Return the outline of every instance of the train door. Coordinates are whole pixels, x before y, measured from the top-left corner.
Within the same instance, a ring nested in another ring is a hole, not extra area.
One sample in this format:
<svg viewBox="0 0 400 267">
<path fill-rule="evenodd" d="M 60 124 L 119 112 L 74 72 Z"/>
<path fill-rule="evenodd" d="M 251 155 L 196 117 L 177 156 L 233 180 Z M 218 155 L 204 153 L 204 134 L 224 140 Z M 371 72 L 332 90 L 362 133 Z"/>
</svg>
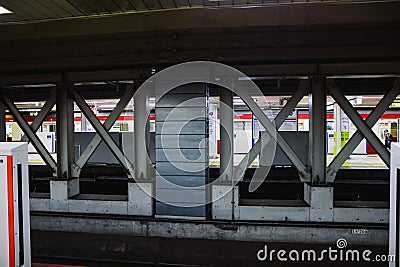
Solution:
<svg viewBox="0 0 400 267">
<path fill-rule="evenodd" d="M 400 119 L 397 119 L 397 142 L 400 142 Z"/>
<path fill-rule="evenodd" d="M 399 137 L 398 134 L 398 122 L 399 118 L 397 121 L 393 121 L 390 123 L 390 127 L 389 131 L 391 134 L 393 138 L 393 141 L 396 142 L 397 142 Z"/>
</svg>

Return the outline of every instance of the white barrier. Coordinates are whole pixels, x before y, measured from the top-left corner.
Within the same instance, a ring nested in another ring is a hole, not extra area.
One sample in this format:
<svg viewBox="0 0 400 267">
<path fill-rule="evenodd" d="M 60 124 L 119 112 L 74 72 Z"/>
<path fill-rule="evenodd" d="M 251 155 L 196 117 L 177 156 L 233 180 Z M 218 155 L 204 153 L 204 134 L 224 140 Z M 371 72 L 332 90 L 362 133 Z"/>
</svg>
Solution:
<svg viewBox="0 0 400 267">
<path fill-rule="evenodd" d="M 399 195 L 400 191 L 400 143 L 394 143 L 394 141 L 391 145 L 391 153 L 390 176 L 390 202 L 389 241 L 389 255 L 395 255 L 396 262 L 390 262 L 390 267 L 399 267 L 400 265 L 399 261 L 400 253 L 400 215 Z"/>
<path fill-rule="evenodd" d="M 17 142 L 0 143 L 0 238 L 0 266 L 9 267 L 31 267 L 30 239 L 30 230 L 28 168 L 28 147 L 27 143 Z"/>
</svg>

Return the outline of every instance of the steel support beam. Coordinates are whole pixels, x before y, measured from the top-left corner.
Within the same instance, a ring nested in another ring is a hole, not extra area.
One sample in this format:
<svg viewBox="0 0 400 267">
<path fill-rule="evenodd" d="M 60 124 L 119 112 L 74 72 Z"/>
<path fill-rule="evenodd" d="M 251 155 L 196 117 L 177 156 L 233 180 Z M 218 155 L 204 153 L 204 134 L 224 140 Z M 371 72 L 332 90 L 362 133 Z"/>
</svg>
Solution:
<svg viewBox="0 0 400 267">
<path fill-rule="evenodd" d="M 71 171 L 71 167 L 74 161 L 74 113 L 74 106 L 73 101 L 70 95 L 72 91 L 72 84 L 61 83 L 56 85 L 56 115 L 57 120 L 56 124 L 57 144 L 57 159 L 58 169 L 57 178 L 61 180 L 67 180 L 73 177 Z"/>
<path fill-rule="evenodd" d="M 148 173 L 149 175 L 148 166 L 148 156 L 146 144 L 146 140 L 148 140 L 149 129 L 149 125 L 147 122 L 149 111 L 149 93 L 142 90 L 136 93 L 134 97 L 134 159 L 135 175 L 134 177 L 136 181 L 144 181 L 149 180 Z"/>
<path fill-rule="evenodd" d="M 36 149 L 39 154 L 43 159 L 47 166 L 49 166 L 53 173 L 56 174 L 57 172 L 57 164 L 38 137 L 36 135 L 29 126 L 22 115 L 19 112 L 16 106 L 8 97 L 3 94 L 2 93 L 2 98 L 4 103 L 8 108 L 16 121 L 23 131 L 27 136 L 32 144 Z"/>
<path fill-rule="evenodd" d="M 286 104 L 275 118 L 274 120 L 276 128 L 279 129 L 286 119 L 295 108 L 300 101 L 304 96 L 304 95 L 308 93 L 310 88 L 308 80 L 302 80 L 299 85 L 298 89 Z M 239 164 L 237 168 L 241 171 L 236 173 L 235 181 L 238 181 L 242 179 L 246 170 L 261 152 L 261 147 L 263 143 L 267 143 L 267 140 L 269 137 L 268 133 L 263 132 L 261 136 L 246 155 Z"/>
<path fill-rule="evenodd" d="M 283 64 L 269 64 L 231 65 L 241 71 L 250 77 L 255 77 L 274 76 L 302 76 L 323 75 L 327 76 L 332 75 L 338 76 L 339 75 L 380 75 L 384 77 L 393 77 L 400 71 L 400 63 L 395 61 L 389 62 L 369 62 L 359 63 L 349 62 L 343 63 Z M 151 76 L 151 68 L 139 68 L 133 69 L 118 69 L 107 71 L 98 71 L 66 72 L 54 74 L 49 74 L 45 73 L 39 74 L 18 74 L 7 76 L 0 76 L 0 84 L 11 86 L 14 85 L 40 84 L 55 84 L 59 83 L 63 80 L 69 82 L 85 82 L 115 80 L 134 80 L 141 81 Z M 381 91 L 380 88 L 376 88 L 374 94 L 378 94 Z M 351 90 L 351 88 L 343 88 L 347 90 Z"/>
<path fill-rule="evenodd" d="M 337 155 L 334 159 L 329 165 L 327 171 L 327 178 L 328 182 L 334 182 L 337 172 L 351 154 L 356 148 L 361 141 L 362 141 L 364 137 L 361 132 L 357 130 L 346 144 Z M 368 117 L 365 121 L 366 125 L 370 128 L 375 124 L 384 113 L 393 101 L 399 95 L 400 91 L 400 80 L 398 77 L 394 83 L 393 88 L 387 92 Z"/>
<path fill-rule="evenodd" d="M 280 146 L 282 150 L 293 164 L 297 170 L 299 174 L 301 181 L 305 182 L 310 181 L 310 174 L 307 167 L 301 160 L 289 145 L 282 137 L 276 129 L 275 127 L 264 112 L 257 104 L 250 95 L 242 96 L 242 99 L 254 114 L 265 129 L 269 136 Z"/>
<path fill-rule="evenodd" d="M 31 128 L 33 132 L 36 132 L 40 127 L 55 104 L 56 100 L 56 90 L 52 89 L 49 97 L 46 101 L 44 105 L 41 109 L 37 116 L 35 117 L 34 121 L 30 124 L 30 128 Z M 21 140 L 25 142 L 28 141 L 28 137 L 25 135 L 24 135 Z"/>
<path fill-rule="evenodd" d="M 2 100 L 0 100 L 0 140 L 1 142 L 5 142 L 6 140 L 6 121 L 5 106 Z"/>
<path fill-rule="evenodd" d="M 133 84 L 128 84 L 123 95 L 120 100 L 112 111 L 107 118 L 103 125 L 106 131 L 109 131 L 114 124 L 117 120 L 120 115 L 133 96 L 134 92 Z M 72 172 L 75 177 L 79 177 L 81 171 L 83 167 L 87 162 L 101 142 L 102 139 L 98 133 L 96 134 L 83 152 L 79 158 L 73 165 Z M 85 120 L 87 120 L 86 118 L 85 116 Z"/>
<path fill-rule="evenodd" d="M 327 83 L 330 93 L 335 100 L 352 121 L 360 132 L 365 137 L 388 167 L 390 164 L 390 154 L 389 152 L 375 134 L 361 117 L 358 113 L 352 106 L 336 85 L 332 79 L 328 79 Z"/>
<path fill-rule="evenodd" d="M 233 104 L 233 94 L 231 91 L 224 88 L 220 88 L 220 174 L 225 182 L 232 181 L 233 176 L 234 156 L 234 142 L 233 121 L 234 117 Z"/>
<path fill-rule="evenodd" d="M 317 184 L 326 183 L 326 95 L 325 76 L 313 76 L 311 79 L 312 83 L 311 88 L 311 93 L 309 96 L 309 112 L 310 116 L 309 145 L 310 145 L 309 152 L 309 161 L 311 168 L 311 182 Z"/>
<path fill-rule="evenodd" d="M 108 132 L 97 118 L 85 101 L 80 95 L 73 91 L 72 95 L 74 100 L 83 113 L 108 147 L 123 167 L 124 166 L 131 176 L 134 170 L 133 169 L 132 164 L 126 156 L 123 153 L 116 143 L 111 137 Z"/>
</svg>

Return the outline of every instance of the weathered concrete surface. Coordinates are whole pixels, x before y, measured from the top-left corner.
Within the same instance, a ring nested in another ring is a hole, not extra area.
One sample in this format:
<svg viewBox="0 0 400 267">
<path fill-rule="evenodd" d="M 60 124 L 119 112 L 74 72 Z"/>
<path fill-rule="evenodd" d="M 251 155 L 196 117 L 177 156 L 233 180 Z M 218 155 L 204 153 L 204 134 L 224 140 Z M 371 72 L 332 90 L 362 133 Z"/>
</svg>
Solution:
<svg viewBox="0 0 400 267">
<path fill-rule="evenodd" d="M 340 238 L 345 238 L 350 244 L 365 245 L 386 245 L 388 241 L 388 230 L 386 226 L 350 225 L 339 225 L 296 223 L 239 223 L 200 221 L 183 221 L 157 220 L 145 218 L 139 219 L 127 216 L 111 217 L 104 215 L 97 215 L 82 216 L 70 214 L 65 216 L 58 214 L 38 214 L 31 215 L 31 227 L 33 230 L 50 231 L 58 231 L 101 234 L 106 234 L 136 236 L 199 239 L 271 242 L 278 242 L 324 244 L 329 243 L 334 244 Z M 352 229 L 361 229 L 368 230 L 362 234 L 354 234 Z"/>
</svg>

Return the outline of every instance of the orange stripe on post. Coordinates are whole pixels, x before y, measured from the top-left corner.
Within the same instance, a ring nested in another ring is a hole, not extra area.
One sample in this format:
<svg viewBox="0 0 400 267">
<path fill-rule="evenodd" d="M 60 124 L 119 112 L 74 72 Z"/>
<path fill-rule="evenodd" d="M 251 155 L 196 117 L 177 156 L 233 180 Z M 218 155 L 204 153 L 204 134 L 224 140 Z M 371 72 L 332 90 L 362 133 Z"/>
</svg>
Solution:
<svg viewBox="0 0 400 267">
<path fill-rule="evenodd" d="M 12 156 L 7 156 L 7 170 L 8 192 L 8 214 L 9 236 L 9 259 L 10 267 L 15 267 L 15 240 L 14 219 L 14 208 L 13 175 L 13 167 Z"/>
</svg>

